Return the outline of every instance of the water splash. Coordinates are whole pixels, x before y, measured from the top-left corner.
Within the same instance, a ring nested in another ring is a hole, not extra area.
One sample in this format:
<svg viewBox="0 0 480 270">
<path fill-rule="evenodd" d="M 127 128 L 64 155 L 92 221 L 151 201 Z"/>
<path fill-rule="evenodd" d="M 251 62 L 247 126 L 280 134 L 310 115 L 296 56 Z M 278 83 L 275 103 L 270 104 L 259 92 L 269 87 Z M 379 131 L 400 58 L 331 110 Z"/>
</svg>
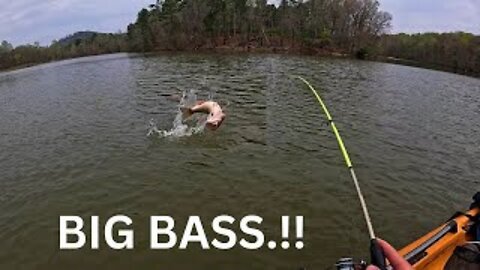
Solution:
<svg viewBox="0 0 480 270">
<path fill-rule="evenodd" d="M 178 105 L 177 113 L 173 121 L 171 130 L 164 130 L 158 129 L 157 125 L 152 118 L 149 123 L 150 125 L 147 137 L 153 136 L 166 137 L 180 137 L 191 136 L 195 134 L 202 133 L 205 128 L 206 121 L 206 117 L 202 115 L 195 115 L 185 118 L 181 108 L 189 108 L 195 105 L 197 101 L 197 96 L 195 90 L 184 91 L 182 96 Z"/>
</svg>

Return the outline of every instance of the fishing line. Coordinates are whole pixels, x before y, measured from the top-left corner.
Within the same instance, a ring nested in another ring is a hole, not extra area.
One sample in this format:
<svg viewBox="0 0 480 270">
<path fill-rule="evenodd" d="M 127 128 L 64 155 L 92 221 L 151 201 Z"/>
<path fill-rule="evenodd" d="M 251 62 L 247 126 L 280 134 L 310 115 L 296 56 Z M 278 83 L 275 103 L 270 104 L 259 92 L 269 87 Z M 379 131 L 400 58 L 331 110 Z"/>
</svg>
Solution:
<svg viewBox="0 0 480 270">
<path fill-rule="evenodd" d="M 360 202 L 364 217 L 367 227 L 370 239 L 371 246 L 370 247 L 372 263 L 376 265 L 381 269 L 385 269 L 385 260 L 382 252 L 376 240 L 376 236 L 374 230 L 365 199 L 361 190 L 358 179 L 357 179 L 354 168 L 341 136 L 327 107 L 320 96 L 311 84 L 307 80 L 300 76 L 296 76 L 295 78 L 299 79 L 306 84 L 315 96 L 323 111 L 327 119 L 336 138 L 338 144 L 343 156 L 346 165 L 350 173 L 353 180 L 358 197 Z"/>
</svg>

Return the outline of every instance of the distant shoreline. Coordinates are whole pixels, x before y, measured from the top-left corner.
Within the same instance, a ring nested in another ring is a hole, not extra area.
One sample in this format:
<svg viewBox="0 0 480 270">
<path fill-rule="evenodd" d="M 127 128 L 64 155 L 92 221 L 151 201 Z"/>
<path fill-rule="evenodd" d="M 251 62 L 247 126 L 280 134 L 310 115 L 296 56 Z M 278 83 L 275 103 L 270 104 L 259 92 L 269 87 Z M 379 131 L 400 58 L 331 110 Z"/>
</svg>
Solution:
<svg viewBox="0 0 480 270">
<path fill-rule="evenodd" d="M 107 53 L 103 53 L 86 55 L 82 55 L 74 57 L 69 57 L 61 59 L 56 59 L 51 61 L 35 62 L 9 67 L 5 69 L 0 69 L 0 73 L 18 70 L 44 64 L 53 63 L 62 61 L 87 57 L 106 55 L 118 54 L 122 53 L 151 55 L 160 54 L 175 54 L 182 53 L 193 54 L 197 53 L 204 54 L 267 54 L 290 55 L 306 55 L 324 57 L 354 58 L 352 55 L 336 50 L 317 49 L 313 48 L 299 47 L 289 48 L 291 47 L 265 47 L 231 46 L 219 46 L 212 48 L 199 48 L 195 50 L 177 50 L 159 49 L 151 51 L 142 52 L 134 51 L 122 51 Z"/>
<path fill-rule="evenodd" d="M 223 47 L 211 48 L 202 48 L 195 50 L 158 50 L 147 52 L 132 52 L 124 51 L 108 53 L 96 54 L 67 58 L 44 62 L 30 63 L 12 67 L 5 69 L 0 69 L 0 74 L 42 65 L 47 64 L 77 59 L 99 56 L 121 54 L 135 54 L 148 56 L 152 55 L 179 54 L 228 54 L 232 55 L 259 54 L 291 55 L 295 56 L 308 56 L 354 59 L 361 61 L 371 61 L 381 63 L 386 63 L 412 67 L 416 67 L 431 70 L 442 71 L 454 74 L 462 75 L 475 78 L 480 78 L 480 74 L 463 72 L 458 72 L 447 66 L 442 66 L 426 63 L 421 63 L 417 61 L 392 57 L 377 56 L 363 60 L 356 58 L 352 54 L 331 50 L 317 50 L 306 48 L 296 48 L 262 47 L 254 47 L 256 48 L 221 46 Z"/>
<path fill-rule="evenodd" d="M 391 57 L 376 57 L 378 58 L 372 61 L 401 65 L 403 66 L 416 67 L 431 70 L 442 71 L 454 74 L 462 75 L 475 78 L 479 78 L 480 80 L 480 73 L 468 72 L 460 72 L 455 70 L 451 67 L 447 66 L 443 66 L 436 64 L 418 62 L 418 61 L 406 59 Z"/>
</svg>

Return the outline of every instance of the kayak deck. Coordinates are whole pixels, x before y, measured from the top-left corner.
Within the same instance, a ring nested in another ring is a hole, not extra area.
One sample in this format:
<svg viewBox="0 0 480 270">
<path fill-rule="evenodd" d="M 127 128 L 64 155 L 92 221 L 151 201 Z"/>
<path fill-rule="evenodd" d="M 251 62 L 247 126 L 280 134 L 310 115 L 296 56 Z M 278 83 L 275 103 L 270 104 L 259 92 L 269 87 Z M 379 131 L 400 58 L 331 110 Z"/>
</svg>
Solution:
<svg viewBox="0 0 480 270">
<path fill-rule="evenodd" d="M 403 248 L 398 252 L 413 265 L 415 270 L 435 270 L 444 269 L 448 261 L 457 247 L 462 246 L 471 241 L 475 241 L 475 232 L 476 226 L 479 226 L 480 209 L 478 205 L 474 204 L 475 207 L 464 213 L 458 213 L 451 220 L 428 233 L 422 237 Z"/>
</svg>

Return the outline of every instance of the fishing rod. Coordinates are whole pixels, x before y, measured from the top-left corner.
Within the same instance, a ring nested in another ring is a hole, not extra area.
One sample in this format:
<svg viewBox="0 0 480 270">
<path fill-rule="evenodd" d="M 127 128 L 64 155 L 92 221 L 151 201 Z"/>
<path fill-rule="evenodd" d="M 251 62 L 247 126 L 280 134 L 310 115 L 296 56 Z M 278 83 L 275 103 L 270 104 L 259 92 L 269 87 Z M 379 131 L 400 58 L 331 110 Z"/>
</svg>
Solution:
<svg viewBox="0 0 480 270">
<path fill-rule="evenodd" d="M 386 265 L 385 258 L 383 252 L 378 243 L 376 237 L 365 199 L 362 192 L 350 158 L 343 141 L 330 113 L 327 107 L 320 96 L 315 89 L 307 80 L 300 76 L 296 76 L 297 79 L 299 79 L 306 84 L 315 96 L 321 107 L 327 119 L 336 138 L 338 144 L 343 156 L 346 165 L 351 175 L 361 206 L 367 227 L 370 239 L 370 247 L 371 263 L 377 266 L 382 270 L 387 270 Z"/>
</svg>

